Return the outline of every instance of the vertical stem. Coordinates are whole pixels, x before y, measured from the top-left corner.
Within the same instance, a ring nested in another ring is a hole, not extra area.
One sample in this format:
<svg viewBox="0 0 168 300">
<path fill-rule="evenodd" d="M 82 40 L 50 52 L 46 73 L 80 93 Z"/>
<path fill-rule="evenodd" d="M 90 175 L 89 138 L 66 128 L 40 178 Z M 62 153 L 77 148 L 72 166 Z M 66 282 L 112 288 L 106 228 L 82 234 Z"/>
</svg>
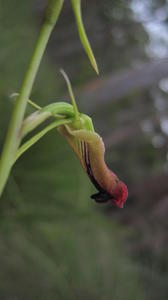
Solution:
<svg viewBox="0 0 168 300">
<path fill-rule="evenodd" d="M 29 66 L 27 70 L 18 96 L 15 105 L 11 118 L 5 143 L 4 145 L 0 162 L 0 197 L 2 193 L 10 172 L 16 153 L 18 147 L 20 143 L 20 135 L 19 133 L 24 116 L 25 111 L 26 107 L 32 88 L 38 69 L 46 47 L 51 33 L 53 29 L 58 17 L 62 7 L 63 0 L 53 0 L 49 2 L 47 13 L 38 38 L 35 47 Z"/>
</svg>

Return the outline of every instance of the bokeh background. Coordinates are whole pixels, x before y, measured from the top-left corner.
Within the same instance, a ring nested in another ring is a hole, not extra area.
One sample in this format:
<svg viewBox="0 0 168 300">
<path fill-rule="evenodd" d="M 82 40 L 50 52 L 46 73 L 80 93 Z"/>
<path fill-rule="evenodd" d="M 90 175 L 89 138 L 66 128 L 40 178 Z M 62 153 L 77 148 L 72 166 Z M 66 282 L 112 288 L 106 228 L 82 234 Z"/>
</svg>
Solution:
<svg viewBox="0 0 168 300">
<path fill-rule="evenodd" d="M 106 159 L 110 167 L 128 184 L 129 198 L 123 210 L 115 209 L 111 204 L 99 206 L 89 198 L 94 189 L 65 140 L 55 130 L 47 135 L 25 154 L 14 167 L 0 203 L 0 299 L 5 300 L 71 299 L 104 300 L 151 300 L 168 300 L 168 217 L 168 36 L 168 0 L 162 0 L 87 0 L 82 0 L 83 18 L 100 70 L 100 77 L 95 75 L 80 44 L 70 2 L 65 0 L 63 11 L 51 38 L 34 87 L 31 98 L 42 106 L 54 101 L 69 100 L 65 83 L 59 72 L 59 68 L 64 68 L 71 78 L 80 110 L 90 115 L 93 119 L 96 131 L 102 135 L 106 146 Z M 46 1 L 42 0 L 0 0 L 0 146 L 2 147 L 14 102 L 10 98 L 11 93 L 18 92 L 41 25 Z M 32 112 L 32 108 L 28 108 L 27 113 Z"/>
</svg>

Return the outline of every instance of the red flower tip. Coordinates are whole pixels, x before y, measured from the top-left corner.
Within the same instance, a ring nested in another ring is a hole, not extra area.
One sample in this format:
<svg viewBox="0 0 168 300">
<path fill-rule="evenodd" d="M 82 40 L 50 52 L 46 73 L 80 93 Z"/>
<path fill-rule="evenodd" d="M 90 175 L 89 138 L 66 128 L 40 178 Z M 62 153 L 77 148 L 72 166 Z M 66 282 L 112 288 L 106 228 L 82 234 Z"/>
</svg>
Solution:
<svg viewBox="0 0 168 300">
<path fill-rule="evenodd" d="M 128 196 L 128 190 L 126 185 L 121 181 L 119 181 L 112 194 L 113 196 L 113 198 L 111 200 L 114 205 L 120 208 L 123 208 Z"/>
</svg>

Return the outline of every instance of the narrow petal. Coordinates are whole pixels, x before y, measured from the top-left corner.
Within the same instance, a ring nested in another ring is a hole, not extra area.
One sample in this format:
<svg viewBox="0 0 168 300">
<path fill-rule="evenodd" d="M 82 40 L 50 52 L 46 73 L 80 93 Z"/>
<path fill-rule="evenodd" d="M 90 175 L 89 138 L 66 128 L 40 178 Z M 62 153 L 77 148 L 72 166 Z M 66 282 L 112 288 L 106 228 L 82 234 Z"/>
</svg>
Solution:
<svg viewBox="0 0 168 300">
<path fill-rule="evenodd" d="M 80 38 L 82 44 L 84 48 L 93 67 L 97 74 L 99 74 L 99 72 L 96 60 L 95 58 L 90 44 L 85 31 L 82 19 L 81 8 L 81 0 L 71 0 L 72 4 L 72 6 L 76 20 L 77 25 Z"/>
</svg>

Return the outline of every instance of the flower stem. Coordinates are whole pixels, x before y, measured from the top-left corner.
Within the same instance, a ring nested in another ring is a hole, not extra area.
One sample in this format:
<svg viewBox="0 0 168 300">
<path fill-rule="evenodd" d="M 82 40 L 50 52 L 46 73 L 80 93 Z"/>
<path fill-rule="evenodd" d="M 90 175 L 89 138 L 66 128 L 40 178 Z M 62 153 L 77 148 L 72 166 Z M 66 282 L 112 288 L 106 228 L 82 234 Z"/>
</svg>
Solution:
<svg viewBox="0 0 168 300">
<path fill-rule="evenodd" d="M 1 157 L 0 164 L 0 196 L 1 196 L 10 172 L 13 162 L 15 158 L 16 152 L 21 141 L 20 130 L 26 109 L 27 101 L 29 98 L 33 85 L 38 69 L 49 39 L 51 33 L 57 20 L 63 4 L 63 0 L 57 0 L 53 1 L 49 1 L 50 8 L 49 12 L 46 16 L 37 40 L 30 62 L 29 66 L 27 70 L 23 81 L 21 87 L 19 94 L 15 103 L 14 109 L 11 118 L 8 130 Z M 53 7 L 54 15 L 52 12 L 52 3 Z"/>
</svg>

